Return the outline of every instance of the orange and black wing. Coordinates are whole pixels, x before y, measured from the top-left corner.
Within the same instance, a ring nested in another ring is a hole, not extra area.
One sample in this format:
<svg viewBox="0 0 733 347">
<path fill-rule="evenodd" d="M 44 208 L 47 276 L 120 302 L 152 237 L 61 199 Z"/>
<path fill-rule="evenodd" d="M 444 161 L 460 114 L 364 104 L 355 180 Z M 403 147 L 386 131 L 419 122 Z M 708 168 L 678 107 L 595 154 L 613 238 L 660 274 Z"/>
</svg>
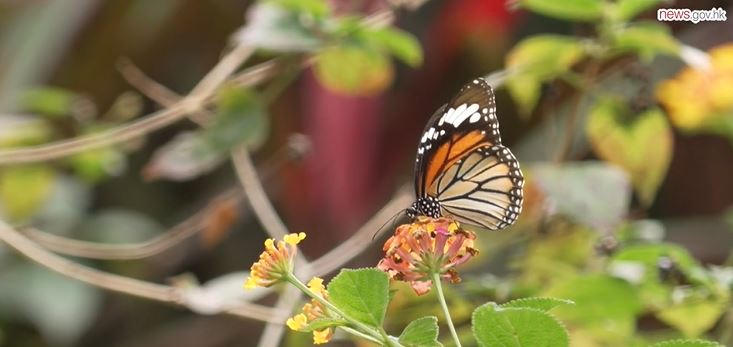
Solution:
<svg viewBox="0 0 733 347">
<path fill-rule="evenodd" d="M 422 135 L 417 154 L 415 174 L 415 191 L 418 199 L 430 196 L 437 199 L 441 205 L 443 214 L 448 214 L 463 222 L 493 230 L 500 229 L 514 222 L 521 211 L 523 177 L 517 161 L 509 149 L 502 145 L 496 111 L 495 97 L 491 88 L 483 79 L 477 79 L 464 86 L 450 102 L 439 109 L 430 119 Z"/>
</svg>

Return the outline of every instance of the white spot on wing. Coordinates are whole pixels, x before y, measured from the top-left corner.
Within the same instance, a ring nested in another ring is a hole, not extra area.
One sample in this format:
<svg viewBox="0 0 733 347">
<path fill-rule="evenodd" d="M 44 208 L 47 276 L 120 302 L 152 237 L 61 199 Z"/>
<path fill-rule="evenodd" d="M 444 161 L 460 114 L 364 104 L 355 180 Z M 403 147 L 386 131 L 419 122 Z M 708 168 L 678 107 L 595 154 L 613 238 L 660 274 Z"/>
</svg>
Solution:
<svg viewBox="0 0 733 347">
<path fill-rule="evenodd" d="M 466 104 L 462 104 L 455 109 L 451 108 L 446 116 L 445 122 L 453 124 L 455 125 L 454 120 L 459 116 L 466 110 L 467 106 Z"/>
<path fill-rule="evenodd" d="M 474 123 L 480 120 L 481 116 L 479 113 L 475 113 L 470 117 L 469 121 L 470 123 Z"/>
<path fill-rule="evenodd" d="M 454 118 L 450 122 L 456 127 L 460 126 L 465 120 L 473 115 L 479 108 L 479 104 L 472 104 L 467 107 L 465 103 L 458 108 L 454 114 Z"/>
</svg>

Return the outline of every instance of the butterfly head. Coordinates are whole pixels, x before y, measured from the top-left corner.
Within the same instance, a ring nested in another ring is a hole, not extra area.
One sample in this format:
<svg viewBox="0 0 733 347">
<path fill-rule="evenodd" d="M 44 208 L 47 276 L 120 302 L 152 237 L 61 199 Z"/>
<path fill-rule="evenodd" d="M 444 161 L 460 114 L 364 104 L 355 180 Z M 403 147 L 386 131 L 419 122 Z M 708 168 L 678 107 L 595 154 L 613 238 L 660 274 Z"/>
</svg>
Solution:
<svg viewBox="0 0 733 347">
<path fill-rule="evenodd" d="M 413 219 L 419 216 L 427 216 L 433 218 L 437 218 L 441 217 L 441 209 L 439 201 L 436 198 L 429 196 L 420 198 L 416 201 L 412 203 L 410 207 L 406 209 L 406 213 L 409 218 Z"/>
</svg>

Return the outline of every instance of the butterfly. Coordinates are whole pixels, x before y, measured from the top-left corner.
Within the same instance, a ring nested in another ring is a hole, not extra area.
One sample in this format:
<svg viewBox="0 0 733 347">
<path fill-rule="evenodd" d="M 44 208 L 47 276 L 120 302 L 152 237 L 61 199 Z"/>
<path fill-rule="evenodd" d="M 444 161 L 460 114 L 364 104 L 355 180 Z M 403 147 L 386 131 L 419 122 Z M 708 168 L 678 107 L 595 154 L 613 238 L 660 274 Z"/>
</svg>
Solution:
<svg viewBox="0 0 733 347">
<path fill-rule="evenodd" d="M 524 179 L 517 160 L 509 149 L 502 145 L 496 111 L 495 97 L 492 88 L 484 79 L 478 78 L 463 86 L 452 100 L 438 109 L 429 120 L 423 132 L 418 147 L 415 168 L 415 186 L 416 200 L 406 211 L 407 216 L 413 219 L 420 215 L 436 218 L 450 216 L 463 223 L 491 230 L 499 230 L 512 224 L 517 220 L 522 208 Z"/>
</svg>

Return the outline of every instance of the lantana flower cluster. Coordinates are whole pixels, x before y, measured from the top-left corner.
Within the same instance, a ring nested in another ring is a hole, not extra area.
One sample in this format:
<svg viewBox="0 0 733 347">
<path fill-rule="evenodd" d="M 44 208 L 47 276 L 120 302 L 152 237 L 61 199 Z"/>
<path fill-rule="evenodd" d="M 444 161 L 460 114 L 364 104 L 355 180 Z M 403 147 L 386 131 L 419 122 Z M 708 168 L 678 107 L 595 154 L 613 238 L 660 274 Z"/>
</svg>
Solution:
<svg viewBox="0 0 733 347">
<path fill-rule="evenodd" d="M 420 296 L 429 292 L 432 284 L 432 278 L 434 274 L 453 283 L 460 283 L 460 278 L 455 268 L 479 253 L 473 246 L 476 235 L 472 232 L 461 228 L 458 222 L 446 217 L 435 219 L 427 217 L 419 217 L 412 223 L 399 226 L 393 236 L 388 239 L 384 245 L 385 257 L 377 264 L 378 268 L 388 273 L 392 279 L 409 282 L 414 291 Z"/>
</svg>

